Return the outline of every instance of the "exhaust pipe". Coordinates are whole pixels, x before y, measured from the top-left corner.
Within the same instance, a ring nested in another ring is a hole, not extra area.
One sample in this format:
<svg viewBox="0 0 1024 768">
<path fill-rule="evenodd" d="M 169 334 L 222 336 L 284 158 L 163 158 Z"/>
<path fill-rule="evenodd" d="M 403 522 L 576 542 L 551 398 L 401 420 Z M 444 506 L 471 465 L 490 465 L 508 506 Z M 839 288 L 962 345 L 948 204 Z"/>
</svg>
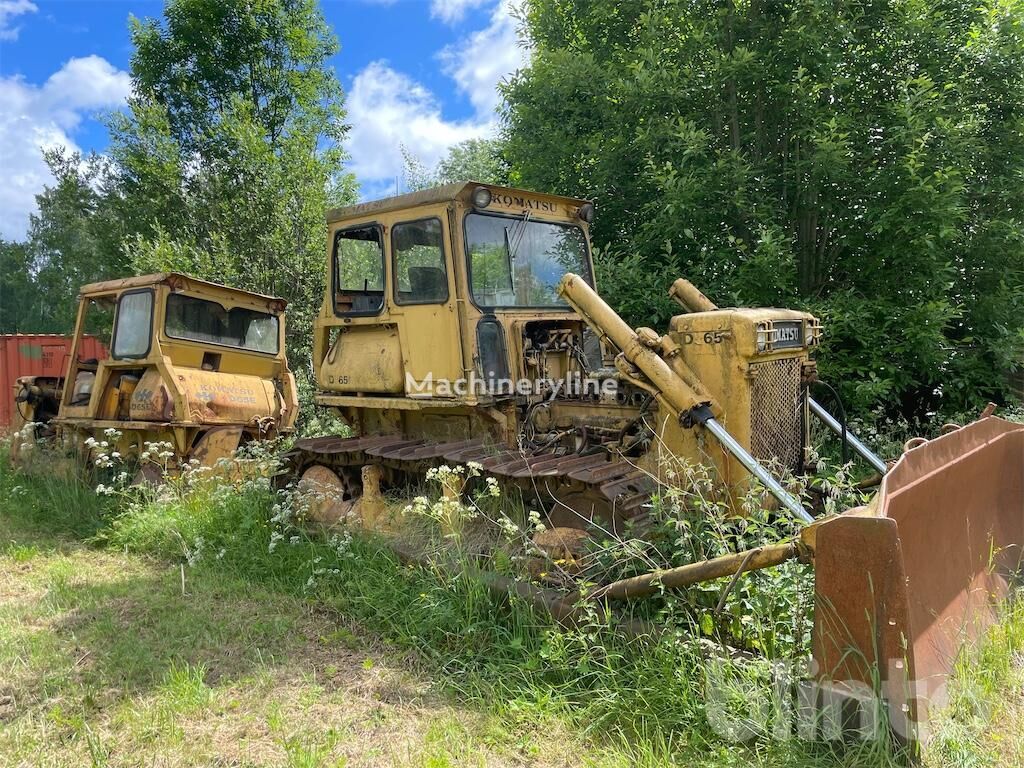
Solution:
<svg viewBox="0 0 1024 768">
<path fill-rule="evenodd" d="M 684 278 L 679 278 L 670 286 L 669 296 L 688 312 L 694 313 L 712 311 L 720 308 L 713 302 L 692 283 Z"/>
</svg>

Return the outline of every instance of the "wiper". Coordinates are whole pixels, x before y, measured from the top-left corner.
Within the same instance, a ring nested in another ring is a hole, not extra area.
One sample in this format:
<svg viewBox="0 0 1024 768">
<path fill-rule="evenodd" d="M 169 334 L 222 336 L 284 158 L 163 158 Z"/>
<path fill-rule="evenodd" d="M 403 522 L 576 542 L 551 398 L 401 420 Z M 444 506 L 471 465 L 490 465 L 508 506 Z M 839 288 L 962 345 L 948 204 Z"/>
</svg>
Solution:
<svg viewBox="0 0 1024 768">
<path fill-rule="evenodd" d="M 504 229 L 504 242 L 506 253 L 507 270 L 509 277 L 509 290 L 513 290 L 514 283 L 513 278 L 513 266 L 514 252 L 510 243 L 509 228 L 507 225 Z"/>
<path fill-rule="evenodd" d="M 514 229 L 511 239 L 511 246 L 509 243 L 509 227 L 505 227 L 505 232 L 506 246 L 508 250 L 510 263 L 514 260 L 519 247 L 525 235 L 525 231 L 532 212 L 528 210 L 524 212 L 522 218 L 513 225 Z"/>
</svg>

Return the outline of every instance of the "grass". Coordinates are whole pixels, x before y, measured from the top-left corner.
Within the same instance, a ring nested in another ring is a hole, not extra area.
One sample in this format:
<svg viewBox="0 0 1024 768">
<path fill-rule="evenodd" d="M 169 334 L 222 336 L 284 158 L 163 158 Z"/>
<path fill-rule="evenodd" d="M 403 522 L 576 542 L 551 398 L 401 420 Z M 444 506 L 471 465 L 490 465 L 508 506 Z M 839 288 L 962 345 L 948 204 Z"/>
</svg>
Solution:
<svg viewBox="0 0 1024 768">
<path fill-rule="evenodd" d="M 436 765 L 492 762 L 519 749 L 553 752 L 561 746 L 532 747 L 542 735 L 509 733 L 495 717 L 448 703 L 407 657 L 320 605 L 205 569 L 190 570 L 182 593 L 179 565 L 129 553 L 98 550 L 59 536 L 47 539 L 33 526 L 36 555 L 16 563 L 7 553 L 0 561 L 4 573 L 0 614 L 0 668 L 2 675 L 0 749 L 4 764 L 95 765 Z M 26 535 L 4 515 L 3 538 Z M 456 726 L 474 733 L 450 738 Z"/>
<path fill-rule="evenodd" d="M 460 766 L 846 766 L 898 764 L 885 744 L 834 745 L 759 737 L 738 745 L 709 726 L 706 708 L 706 646 L 681 628 L 660 637 L 628 640 L 598 624 L 571 633 L 557 631 L 519 602 L 495 600 L 476 582 L 401 564 L 372 538 L 328 541 L 298 535 L 273 542 L 276 496 L 258 484 L 228 493 L 215 488 L 162 501 L 99 497 L 89 487 L 51 474 L 18 474 L 0 461 L 0 755 L 11 765 Z M 964 665 L 952 707 L 927 762 L 939 766 L 1024 761 L 1024 748 L 1012 727 L 1024 706 L 1007 693 L 1022 686 L 1015 660 L 1024 643 L 1024 611 L 1012 610 L 973 665 Z M 730 693 L 765 694 L 764 663 L 731 669 L 740 679 Z"/>
</svg>

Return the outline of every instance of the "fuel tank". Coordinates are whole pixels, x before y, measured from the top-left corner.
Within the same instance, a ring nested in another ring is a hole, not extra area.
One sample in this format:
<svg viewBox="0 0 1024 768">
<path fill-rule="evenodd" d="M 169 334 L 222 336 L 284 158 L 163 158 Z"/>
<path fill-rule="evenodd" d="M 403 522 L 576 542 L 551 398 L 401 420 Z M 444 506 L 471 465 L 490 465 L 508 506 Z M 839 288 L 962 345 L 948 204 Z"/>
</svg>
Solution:
<svg viewBox="0 0 1024 768">
<path fill-rule="evenodd" d="M 173 368 L 172 374 L 179 389 L 183 390 L 186 421 L 197 424 L 246 424 L 265 417 L 281 420 L 281 402 L 273 382 L 256 376 L 193 369 Z M 151 369 L 145 372 L 132 395 L 130 410 L 131 419 L 139 421 L 174 421 L 174 394 L 163 380 L 158 370 Z"/>
</svg>

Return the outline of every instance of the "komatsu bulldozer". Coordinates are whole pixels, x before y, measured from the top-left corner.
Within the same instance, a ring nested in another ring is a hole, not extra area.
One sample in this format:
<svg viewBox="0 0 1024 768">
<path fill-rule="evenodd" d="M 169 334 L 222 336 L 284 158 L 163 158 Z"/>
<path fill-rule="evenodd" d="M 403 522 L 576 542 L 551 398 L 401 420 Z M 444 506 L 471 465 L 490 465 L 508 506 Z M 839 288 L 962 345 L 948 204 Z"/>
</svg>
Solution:
<svg viewBox="0 0 1024 768">
<path fill-rule="evenodd" d="M 161 462 L 161 470 L 174 470 L 192 461 L 208 467 L 232 455 L 241 443 L 288 433 L 293 428 L 298 408 L 296 386 L 285 357 L 285 301 L 215 284 L 177 273 L 162 273 L 90 284 L 81 288 L 73 341 L 64 378 L 41 380 L 33 376 L 19 379 L 15 388 L 16 410 L 23 422 L 34 424 L 32 437 L 51 436 L 80 456 L 90 456 L 87 441 L 105 442 L 125 459 L 142 455 L 148 444 L 170 444 L 168 460 Z M 79 346 L 88 333 L 108 341 L 109 359 L 80 359 Z M 142 466 L 151 475 L 156 464 Z"/>
<path fill-rule="evenodd" d="M 808 313 L 786 309 L 719 308 L 684 278 L 665 288 L 681 308 L 665 331 L 630 327 L 598 296 L 588 229 L 596 211 L 592 202 L 467 181 L 343 208 L 328 213 L 330 269 L 313 342 L 317 403 L 337 410 L 356 435 L 299 440 L 290 460 L 302 483 L 330 489 L 330 503 L 317 509 L 324 522 L 355 516 L 371 526 L 379 516 L 382 490 L 410 487 L 434 465 L 477 462 L 484 473 L 543 508 L 552 527 L 621 533 L 643 516 L 669 462 L 684 461 L 712 468 L 732 514 L 743 514 L 737 500 L 756 482 L 775 498 L 778 515 L 790 515 L 805 526 L 799 539 L 611 584 L 596 589 L 602 597 L 623 599 L 802 558 L 814 566 L 816 598 L 814 645 L 817 678 L 824 691 L 883 695 L 893 727 L 914 739 L 924 698 L 944 682 L 961 648 L 979 636 L 995 616 L 994 599 L 1005 594 L 1024 542 L 1024 426 L 989 417 L 911 448 L 891 467 L 878 458 L 810 395 L 822 325 Z M 786 485 L 787 474 L 804 472 L 812 420 L 833 429 L 882 479 L 872 505 L 833 516 L 816 516 Z"/>
</svg>

